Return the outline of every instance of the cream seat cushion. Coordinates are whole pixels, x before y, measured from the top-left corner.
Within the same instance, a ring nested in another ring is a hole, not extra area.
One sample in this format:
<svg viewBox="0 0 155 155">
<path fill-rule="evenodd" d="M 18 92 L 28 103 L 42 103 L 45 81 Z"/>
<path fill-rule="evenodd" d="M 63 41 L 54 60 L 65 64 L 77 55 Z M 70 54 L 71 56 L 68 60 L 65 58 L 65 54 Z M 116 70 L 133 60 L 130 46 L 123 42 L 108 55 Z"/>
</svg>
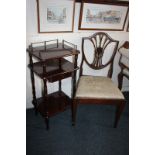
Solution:
<svg viewBox="0 0 155 155">
<path fill-rule="evenodd" d="M 123 47 L 123 49 L 122 47 L 119 51 L 122 55 L 128 59 L 129 59 L 129 49 L 127 49 Z"/>
<path fill-rule="evenodd" d="M 75 98 L 92 98 L 103 99 L 124 99 L 124 97 L 120 90 L 117 87 L 112 81 L 111 79 L 106 77 L 100 76 L 81 76 L 79 82 L 78 87 L 77 89 Z"/>
<path fill-rule="evenodd" d="M 127 58 L 123 56 L 121 60 L 121 63 L 128 67 L 129 67 L 129 59 L 127 59 Z"/>
<path fill-rule="evenodd" d="M 122 53 L 123 58 L 122 56 L 121 63 L 122 63 L 126 66 L 129 67 L 129 49 L 123 48 L 122 47 L 119 51 L 121 55 Z"/>
<path fill-rule="evenodd" d="M 127 75 L 128 77 L 129 75 L 129 70 L 127 69 L 123 69 L 123 74 Z"/>
</svg>

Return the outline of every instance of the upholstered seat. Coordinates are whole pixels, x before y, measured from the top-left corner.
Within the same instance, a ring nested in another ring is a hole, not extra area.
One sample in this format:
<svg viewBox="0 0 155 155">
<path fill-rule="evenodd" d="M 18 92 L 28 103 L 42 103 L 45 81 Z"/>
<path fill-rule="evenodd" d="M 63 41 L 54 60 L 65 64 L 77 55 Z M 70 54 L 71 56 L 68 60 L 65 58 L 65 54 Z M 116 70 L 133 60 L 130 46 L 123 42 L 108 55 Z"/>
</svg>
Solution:
<svg viewBox="0 0 155 155">
<path fill-rule="evenodd" d="M 129 75 L 129 70 L 125 68 L 124 70 L 123 68 L 123 74 L 127 75 L 128 77 Z"/>
<path fill-rule="evenodd" d="M 120 54 L 121 54 L 125 57 L 129 59 L 129 49 L 127 49 L 123 47 L 119 50 Z"/>
<path fill-rule="evenodd" d="M 118 75 L 118 86 L 120 90 L 122 89 L 123 79 L 124 75 L 128 80 L 129 78 L 129 42 L 127 41 L 119 48 L 118 52 L 119 50 L 120 56 L 119 63 L 121 70 L 119 74 Z"/>
<path fill-rule="evenodd" d="M 124 97 L 120 91 L 117 87 L 112 81 L 111 79 L 106 77 L 100 76 L 81 76 L 76 93 L 75 98 L 92 98 L 103 99 L 101 98 L 108 99 L 124 99 Z"/>
<path fill-rule="evenodd" d="M 123 55 L 120 61 L 121 63 L 127 67 L 129 67 L 129 58 L 128 58 L 124 56 Z"/>
<path fill-rule="evenodd" d="M 127 49 L 123 47 L 119 50 L 119 52 L 122 56 L 120 60 L 120 62 L 126 66 L 127 67 L 129 67 L 129 49 Z"/>
</svg>

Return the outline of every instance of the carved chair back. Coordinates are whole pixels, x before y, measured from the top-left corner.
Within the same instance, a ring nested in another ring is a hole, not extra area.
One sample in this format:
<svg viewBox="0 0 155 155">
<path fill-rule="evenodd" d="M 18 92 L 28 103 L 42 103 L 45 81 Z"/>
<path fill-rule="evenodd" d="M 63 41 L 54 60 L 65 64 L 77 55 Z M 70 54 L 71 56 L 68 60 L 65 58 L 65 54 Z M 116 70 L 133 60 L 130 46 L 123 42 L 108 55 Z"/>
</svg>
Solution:
<svg viewBox="0 0 155 155">
<path fill-rule="evenodd" d="M 110 78 L 112 77 L 113 69 L 113 64 L 114 58 L 116 54 L 119 42 L 119 41 L 113 39 L 107 34 L 103 32 L 98 32 L 89 37 L 83 37 L 82 40 L 82 59 L 80 67 L 80 76 L 83 75 L 83 67 L 84 61 L 91 69 L 98 70 L 103 69 L 109 65 L 108 75 L 106 75 Z M 87 40 L 93 45 L 93 59 L 90 63 L 90 61 L 88 61 L 88 53 L 86 56 L 86 52 L 88 52 L 90 50 L 88 46 L 87 50 L 84 48 L 86 39 Z M 111 50 L 107 53 L 111 55 L 105 63 L 103 65 L 103 58 L 105 55 L 105 51 L 107 48 Z M 109 44 L 113 44 L 113 48 L 111 49 L 107 47 L 111 45 Z"/>
</svg>

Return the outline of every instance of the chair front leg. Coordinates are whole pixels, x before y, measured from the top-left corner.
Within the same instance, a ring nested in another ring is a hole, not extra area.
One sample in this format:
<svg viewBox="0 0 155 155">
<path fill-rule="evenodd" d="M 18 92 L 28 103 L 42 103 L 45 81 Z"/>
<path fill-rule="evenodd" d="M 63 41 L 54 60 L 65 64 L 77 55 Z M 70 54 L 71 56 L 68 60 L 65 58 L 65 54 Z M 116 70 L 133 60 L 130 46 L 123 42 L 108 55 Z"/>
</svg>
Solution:
<svg viewBox="0 0 155 155">
<path fill-rule="evenodd" d="M 118 124 L 118 122 L 122 113 L 125 106 L 125 102 L 120 103 L 118 106 L 117 104 L 116 111 L 115 120 L 114 124 L 114 128 L 116 128 Z"/>
<path fill-rule="evenodd" d="M 75 126 L 76 117 L 77 107 L 77 100 L 75 99 L 73 99 L 72 106 L 72 126 Z"/>
</svg>

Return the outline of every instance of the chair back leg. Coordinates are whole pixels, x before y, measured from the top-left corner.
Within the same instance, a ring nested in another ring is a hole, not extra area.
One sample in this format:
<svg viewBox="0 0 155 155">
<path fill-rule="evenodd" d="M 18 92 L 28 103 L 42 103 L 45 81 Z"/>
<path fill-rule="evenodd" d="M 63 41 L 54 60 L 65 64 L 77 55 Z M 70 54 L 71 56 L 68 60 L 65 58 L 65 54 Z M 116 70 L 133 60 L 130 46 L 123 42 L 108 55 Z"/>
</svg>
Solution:
<svg viewBox="0 0 155 155">
<path fill-rule="evenodd" d="M 117 126 L 121 115 L 125 106 L 125 103 L 124 102 L 116 106 L 116 112 L 115 117 L 114 128 L 118 127 Z"/>
</svg>

